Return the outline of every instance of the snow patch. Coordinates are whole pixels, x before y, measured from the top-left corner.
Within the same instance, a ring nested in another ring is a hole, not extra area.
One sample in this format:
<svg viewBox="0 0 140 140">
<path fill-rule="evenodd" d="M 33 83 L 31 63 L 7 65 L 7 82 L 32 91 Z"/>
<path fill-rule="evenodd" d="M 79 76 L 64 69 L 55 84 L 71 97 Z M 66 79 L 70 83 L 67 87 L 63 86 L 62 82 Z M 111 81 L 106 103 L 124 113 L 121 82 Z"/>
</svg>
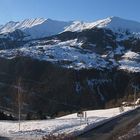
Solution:
<svg viewBox="0 0 140 140">
<path fill-rule="evenodd" d="M 89 69 L 93 68 L 101 70 L 106 69 L 111 69 L 112 67 L 113 66 L 109 66 L 109 62 L 107 61 L 99 55 L 93 52 L 93 53 L 85 51 L 81 48 L 82 43 L 81 42 L 77 42 L 77 40 L 68 40 L 70 41 L 60 42 L 56 42 L 56 44 L 54 45 L 40 45 L 29 47 L 28 48 L 26 43 L 26 46 L 18 49 L 0 50 L 0 56 L 6 58 L 11 59 L 17 56 L 17 55 L 26 56 L 33 57 L 31 58 L 48 61 L 53 63 L 57 63 L 67 68 L 82 69 Z"/>
</svg>

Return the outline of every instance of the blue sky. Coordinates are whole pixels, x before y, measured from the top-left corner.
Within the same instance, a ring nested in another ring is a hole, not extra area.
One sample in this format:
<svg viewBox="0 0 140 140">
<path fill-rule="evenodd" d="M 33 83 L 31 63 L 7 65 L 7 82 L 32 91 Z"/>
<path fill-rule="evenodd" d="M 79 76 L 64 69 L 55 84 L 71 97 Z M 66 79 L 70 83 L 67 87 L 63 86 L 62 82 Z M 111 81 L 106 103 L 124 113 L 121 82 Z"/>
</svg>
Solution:
<svg viewBox="0 0 140 140">
<path fill-rule="evenodd" d="M 140 15 L 139 17 L 140 10 L 139 5 L 140 7 L 140 0 L 0 0 L 0 24 L 4 24 L 5 22 L 13 20 L 15 21 L 22 20 L 26 18 L 32 18 L 39 17 L 50 18 L 54 19 L 67 21 L 68 20 L 75 20 L 92 21 L 110 16 L 117 16 L 128 19 L 132 19 L 135 20 L 140 21 Z"/>
</svg>

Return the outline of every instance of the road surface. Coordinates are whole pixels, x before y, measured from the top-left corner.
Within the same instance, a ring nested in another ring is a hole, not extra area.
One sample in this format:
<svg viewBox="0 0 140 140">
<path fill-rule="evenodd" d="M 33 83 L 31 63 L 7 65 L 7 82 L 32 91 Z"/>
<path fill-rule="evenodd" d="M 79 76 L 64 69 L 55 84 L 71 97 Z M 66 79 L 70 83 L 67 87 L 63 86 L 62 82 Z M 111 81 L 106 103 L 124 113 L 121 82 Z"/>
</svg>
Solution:
<svg viewBox="0 0 140 140">
<path fill-rule="evenodd" d="M 10 140 L 8 138 L 0 137 L 0 140 Z"/>
<path fill-rule="evenodd" d="M 86 132 L 86 133 L 79 136 L 78 136 L 76 140 L 116 140 L 117 137 L 127 132 L 129 128 L 130 129 L 133 128 L 139 121 L 140 123 L 140 108 L 137 108 L 137 109 L 115 119 L 98 127 L 94 128 L 95 129 L 88 131 L 90 132 Z"/>
</svg>

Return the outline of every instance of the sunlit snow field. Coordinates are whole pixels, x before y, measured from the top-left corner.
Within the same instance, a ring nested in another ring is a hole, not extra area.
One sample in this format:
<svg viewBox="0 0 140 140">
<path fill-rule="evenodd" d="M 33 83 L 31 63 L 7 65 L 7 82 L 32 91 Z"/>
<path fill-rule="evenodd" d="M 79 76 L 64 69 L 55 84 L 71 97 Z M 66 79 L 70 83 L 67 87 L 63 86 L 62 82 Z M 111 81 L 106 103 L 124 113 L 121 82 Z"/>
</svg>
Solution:
<svg viewBox="0 0 140 140">
<path fill-rule="evenodd" d="M 125 107 L 124 110 L 124 112 L 120 112 L 120 108 L 116 108 L 100 110 L 87 111 L 87 122 L 84 117 L 83 119 L 78 118 L 76 113 L 58 118 L 49 120 L 33 121 L 22 121 L 21 124 L 21 128 L 19 132 L 19 126 L 18 122 L 8 121 L 0 121 L 0 136 L 2 136 L 9 137 L 14 139 L 19 138 L 34 139 L 38 140 L 42 138 L 42 136 L 48 135 L 51 134 L 62 134 L 64 133 L 70 135 L 76 135 L 82 133 L 99 125 L 117 116 L 127 112 L 128 111 L 132 110 L 132 107 Z"/>
</svg>

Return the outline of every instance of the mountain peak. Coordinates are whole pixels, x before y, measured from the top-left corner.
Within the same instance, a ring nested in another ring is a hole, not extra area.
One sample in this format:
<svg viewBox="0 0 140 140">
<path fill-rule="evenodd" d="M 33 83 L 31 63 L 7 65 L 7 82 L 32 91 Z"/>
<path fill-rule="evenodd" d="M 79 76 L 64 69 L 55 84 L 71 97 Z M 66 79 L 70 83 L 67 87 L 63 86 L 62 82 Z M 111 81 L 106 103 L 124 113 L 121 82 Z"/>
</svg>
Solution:
<svg viewBox="0 0 140 140">
<path fill-rule="evenodd" d="M 1 25 L 0 32 L 1 33 L 5 33 L 14 31 L 14 28 L 18 25 L 16 24 L 20 24 L 18 23 L 20 22 L 10 21 L 9 22 L 2 26 Z"/>
<path fill-rule="evenodd" d="M 39 24 L 41 24 L 47 20 L 43 18 L 34 18 L 32 19 L 26 19 L 19 23 L 20 24 L 16 27 L 20 29 L 25 28 L 29 28 L 35 26 Z"/>
<path fill-rule="evenodd" d="M 109 16 L 111 17 L 107 17 L 113 20 L 113 19 L 117 19 L 115 20 L 120 19 L 121 19 L 121 17 L 115 16 Z"/>
<path fill-rule="evenodd" d="M 124 31 L 122 30 L 126 31 L 124 30 L 129 30 L 131 32 L 140 32 L 140 23 L 136 21 L 124 19 L 120 17 L 112 16 L 113 17 L 109 17 L 103 20 L 104 21 L 100 23 L 98 27 L 103 27 L 108 28 L 114 31 L 118 31 L 119 30 Z"/>
</svg>

